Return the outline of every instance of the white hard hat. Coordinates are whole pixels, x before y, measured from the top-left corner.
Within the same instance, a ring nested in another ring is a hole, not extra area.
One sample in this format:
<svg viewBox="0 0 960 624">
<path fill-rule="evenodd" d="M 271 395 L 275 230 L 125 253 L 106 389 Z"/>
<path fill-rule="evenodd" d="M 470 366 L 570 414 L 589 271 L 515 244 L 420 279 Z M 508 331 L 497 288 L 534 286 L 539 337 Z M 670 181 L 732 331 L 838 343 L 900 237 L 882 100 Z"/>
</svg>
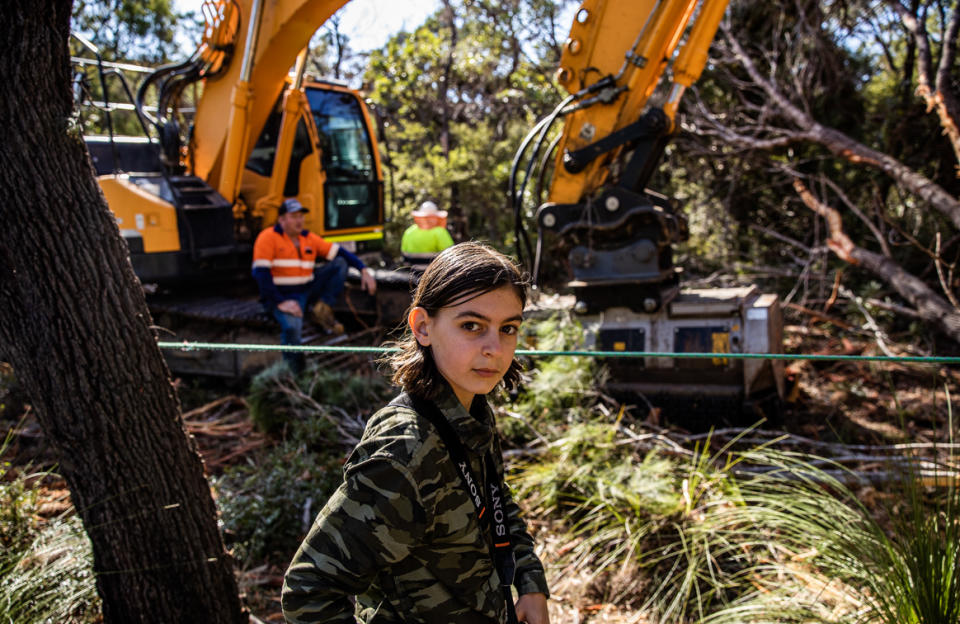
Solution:
<svg viewBox="0 0 960 624">
<path fill-rule="evenodd" d="M 445 218 L 447 215 L 447 211 L 441 211 L 434 202 L 428 200 L 423 202 L 417 210 L 412 211 L 412 217 L 432 217 Z"/>
</svg>

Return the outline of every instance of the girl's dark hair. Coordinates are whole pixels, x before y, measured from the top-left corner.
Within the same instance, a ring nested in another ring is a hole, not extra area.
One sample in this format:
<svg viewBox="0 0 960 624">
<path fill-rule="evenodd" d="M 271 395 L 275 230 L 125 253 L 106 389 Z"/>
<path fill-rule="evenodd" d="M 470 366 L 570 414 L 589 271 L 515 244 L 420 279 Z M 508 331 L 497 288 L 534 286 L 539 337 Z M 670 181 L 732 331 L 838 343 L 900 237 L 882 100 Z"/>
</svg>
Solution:
<svg viewBox="0 0 960 624">
<path fill-rule="evenodd" d="M 450 247 L 440 253 L 427 267 L 420 279 L 404 322 L 413 308 L 422 306 L 432 317 L 442 308 L 454 304 L 459 304 L 504 286 L 510 286 L 521 301 L 521 306 L 525 306 L 527 280 L 511 259 L 487 245 L 476 242 L 465 242 Z M 430 348 L 421 346 L 407 326 L 403 337 L 395 344 L 400 350 L 385 359 L 393 370 L 392 382 L 406 392 L 431 399 L 435 398 L 445 382 L 435 364 Z M 519 383 L 522 366 L 515 357 L 501 382 L 507 390 L 514 390 Z"/>
</svg>

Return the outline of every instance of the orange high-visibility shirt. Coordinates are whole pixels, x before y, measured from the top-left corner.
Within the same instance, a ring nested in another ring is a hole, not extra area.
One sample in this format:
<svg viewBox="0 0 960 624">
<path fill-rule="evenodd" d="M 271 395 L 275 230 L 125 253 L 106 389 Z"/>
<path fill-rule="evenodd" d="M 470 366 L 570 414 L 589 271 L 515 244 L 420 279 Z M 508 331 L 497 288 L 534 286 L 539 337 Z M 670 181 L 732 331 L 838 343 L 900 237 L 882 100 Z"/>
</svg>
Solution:
<svg viewBox="0 0 960 624">
<path fill-rule="evenodd" d="M 329 261 L 336 257 L 339 249 L 339 244 L 329 242 L 307 230 L 303 230 L 298 237 L 299 249 L 277 224 L 272 228 L 265 229 L 258 236 L 255 242 L 253 254 L 253 269 L 269 268 L 275 285 L 279 287 L 306 285 L 312 281 L 316 260 L 322 258 Z"/>
</svg>

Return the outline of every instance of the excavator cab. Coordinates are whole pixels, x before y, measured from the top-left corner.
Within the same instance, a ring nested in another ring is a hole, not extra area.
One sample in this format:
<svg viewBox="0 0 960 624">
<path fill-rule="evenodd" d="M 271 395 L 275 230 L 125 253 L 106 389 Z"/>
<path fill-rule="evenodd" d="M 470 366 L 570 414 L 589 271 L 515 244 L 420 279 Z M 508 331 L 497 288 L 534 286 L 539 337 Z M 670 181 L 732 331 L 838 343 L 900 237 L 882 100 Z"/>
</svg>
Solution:
<svg viewBox="0 0 960 624">
<path fill-rule="evenodd" d="M 369 247 L 369 241 L 382 241 L 382 226 L 384 218 L 383 184 L 380 172 L 379 152 L 375 149 L 370 129 L 370 118 L 364 103 L 355 93 L 333 88 L 328 83 L 307 85 L 305 90 L 320 142 L 322 168 L 325 173 L 323 222 L 314 224 L 317 231 L 330 240 L 348 239 L 357 241 L 360 248 Z"/>
<path fill-rule="evenodd" d="M 78 80 L 78 109 L 95 109 L 108 133 L 84 136 L 102 188 L 130 250 L 132 264 L 141 282 L 165 287 L 230 279 L 248 280 L 253 240 L 260 230 L 275 223 L 277 206 L 287 197 L 298 197 L 310 211 L 306 227 L 328 239 L 353 246 L 360 253 L 382 248 L 384 209 L 382 173 L 369 113 L 358 93 L 342 84 L 317 81 L 299 86 L 287 82 L 256 137 L 241 174 L 237 201 L 227 201 L 212 182 L 197 174 L 190 149 L 194 121 L 192 108 L 171 105 L 164 119 L 157 107 L 147 106 L 143 85 L 149 85 L 165 67 L 151 72 L 131 65 L 104 62 L 89 42 L 82 43 L 97 59 L 74 58 Z M 129 78 L 130 72 L 143 77 L 136 97 Z M 126 94 L 128 102 L 117 101 L 115 93 Z"/>
<path fill-rule="evenodd" d="M 384 212 L 384 200 L 381 167 L 367 107 L 356 92 L 342 84 L 331 82 L 310 82 L 298 89 L 292 86 L 278 98 L 246 163 L 239 194 L 246 204 L 255 206 L 253 229 L 269 226 L 276 220 L 276 209 L 284 197 L 296 197 L 310 210 L 305 221 L 307 228 L 329 240 L 342 243 L 352 241 L 358 252 L 375 251 L 382 247 Z M 292 139 L 285 139 L 284 133 L 292 134 Z"/>
</svg>

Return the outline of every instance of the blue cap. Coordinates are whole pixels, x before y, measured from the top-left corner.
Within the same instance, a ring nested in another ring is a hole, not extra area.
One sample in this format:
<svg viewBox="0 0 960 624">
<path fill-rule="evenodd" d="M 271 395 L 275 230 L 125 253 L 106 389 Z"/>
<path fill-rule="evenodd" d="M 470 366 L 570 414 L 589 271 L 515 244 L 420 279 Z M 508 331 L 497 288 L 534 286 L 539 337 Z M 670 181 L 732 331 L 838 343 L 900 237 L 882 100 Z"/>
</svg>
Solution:
<svg viewBox="0 0 960 624">
<path fill-rule="evenodd" d="M 302 212 L 306 213 L 310 211 L 302 205 L 296 198 L 289 198 L 284 200 L 278 210 L 278 217 L 289 213 Z"/>
</svg>

